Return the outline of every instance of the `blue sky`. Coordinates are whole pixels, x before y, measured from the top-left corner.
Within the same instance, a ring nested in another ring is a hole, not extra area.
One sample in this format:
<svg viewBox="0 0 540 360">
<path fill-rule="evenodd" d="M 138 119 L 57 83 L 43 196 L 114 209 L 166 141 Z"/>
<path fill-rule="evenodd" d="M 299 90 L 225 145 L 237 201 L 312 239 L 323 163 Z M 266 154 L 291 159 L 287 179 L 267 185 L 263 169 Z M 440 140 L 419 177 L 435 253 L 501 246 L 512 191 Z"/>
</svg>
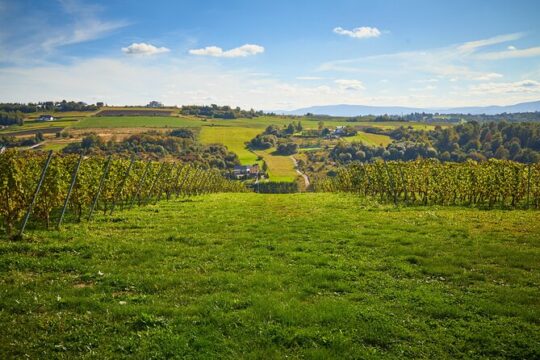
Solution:
<svg viewBox="0 0 540 360">
<path fill-rule="evenodd" d="M 262 109 L 292 109 L 306 106 L 343 103 L 377 105 L 432 106 L 501 105 L 540 99 L 540 27 L 538 23 L 540 1 L 297 1 L 94 1 L 68 0 L 56 1 L 0 0 L 0 101 L 29 101 L 70 99 L 119 105 L 144 104 L 151 100 L 158 100 L 170 105 L 215 103 Z"/>
</svg>

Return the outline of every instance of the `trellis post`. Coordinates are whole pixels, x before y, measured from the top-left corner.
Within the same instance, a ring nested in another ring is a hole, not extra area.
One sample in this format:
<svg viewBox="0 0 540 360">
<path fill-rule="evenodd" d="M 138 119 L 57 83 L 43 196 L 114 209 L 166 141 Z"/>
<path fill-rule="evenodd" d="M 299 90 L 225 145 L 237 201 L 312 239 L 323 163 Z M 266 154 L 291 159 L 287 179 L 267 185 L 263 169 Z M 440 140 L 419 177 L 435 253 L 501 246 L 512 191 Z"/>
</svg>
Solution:
<svg viewBox="0 0 540 360">
<path fill-rule="evenodd" d="M 101 177 L 97 192 L 94 198 L 88 217 L 88 221 L 90 221 L 98 201 L 105 181 L 107 176 L 108 176 L 109 169 L 112 157 L 112 155 L 110 155 L 107 159 L 102 177 Z"/>
<path fill-rule="evenodd" d="M 78 173 L 84 156 L 83 154 L 80 154 L 80 156 L 77 163 L 76 164 L 74 171 L 72 175 L 72 180 L 66 196 L 62 210 L 57 224 L 57 229 L 59 230 L 61 226 L 64 217 L 72 192 L 75 185 Z"/>
<path fill-rule="evenodd" d="M 48 156 L 41 173 L 40 179 L 37 186 L 25 216 L 19 233 L 19 237 L 22 237 L 23 234 L 31 214 L 39 193 L 45 178 L 46 174 L 48 168 L 52 158 L 53 152 L 54 151 L 50 150 Z"/>
</svg>

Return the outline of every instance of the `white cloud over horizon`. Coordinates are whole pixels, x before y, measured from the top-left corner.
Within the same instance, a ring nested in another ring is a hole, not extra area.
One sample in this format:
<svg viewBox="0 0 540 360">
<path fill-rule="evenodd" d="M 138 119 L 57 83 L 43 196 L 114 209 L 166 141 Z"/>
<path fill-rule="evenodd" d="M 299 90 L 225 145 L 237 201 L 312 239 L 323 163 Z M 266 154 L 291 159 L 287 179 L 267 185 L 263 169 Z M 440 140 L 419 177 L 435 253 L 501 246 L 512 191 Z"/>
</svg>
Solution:
<svg viewBox="0 0 540 360">
<path fill-rule="evenodd" d="M 121 49 L 123 53 L 130 55 L 153 55 L 170 52 L 170 49 L 163 47 L 157 47 L 153 45 L 146 43 L 133 43 L 127 47 Z"/>
<path fill-rule="evenodd" d="M 365 88 L 364 84 L 360 81 L 355 79 L 338 79 L 333 81 L 340 87 L 340 88 L 344 90 L 355 91 L 364 90 Z"/>
<path fill-rule="evenodd" d="M 193 49 L 189 50 L 189 54 L 193 55 L 202 56 L 221 57 L 228 58 L 243 57 L 250 56 L 262 53 L 266 50 L 263 46 L 252 44 L 246 44 L 241 46 L 225 51 L 221 48 L 216 46 L 210 46 L 203 48 L 197 49 Z"/>
<path fill-rule="evenodd" d="M 540 83 L 533 79 L 504 83 L 490 82 L 468 87 L 457 87 L 453 96 L 441 96 L 432 85 L 409 92 L 383 90 L 379 92 L 371 89 L 369 93 L 361 91 L 366 87 L 362 81 L 354 79 L 320 80 L 324 82 L 316 86 L 300 85 L 263 74 L 240 70 L 231 70 L 220 65 L 187 59 L 173 59 L 157 62 L 152 59 L 136 57 L 114 58 L 97 58 L 77 61 L 71 64 L 46 65 L 31 67 L 0 67 L 0 83 L 11 85 L 0 89 L 0 97 L 3 101 L 18 102 L 71 99 L 89 102 L 103 101 L 112 105 L 142 105 L 151 100 L 157 100 L 169 105 L 202 104 L 214 103 L 268 110 L 282 109 L 287 110 L 315 105 L 348 104 L 383 105 L 426 107 L 476 106 L 487 105 L 506 105 L 520 102 L 538 100 L 540 96 Z"/>
<path fill-rule="evenodd" d="M 353 28 L 352 30 L 348 30 L 341 27 L 337 27 L 333 29 L 333 32 L 339 35 L 349 36 L 350 37 L 359 39 L 372 38 L 376 38 L 380 36 L 382 32 L 378 28 L 374 27 L 369 27 L 366 26 L 362 27 Z"/>
</svg>

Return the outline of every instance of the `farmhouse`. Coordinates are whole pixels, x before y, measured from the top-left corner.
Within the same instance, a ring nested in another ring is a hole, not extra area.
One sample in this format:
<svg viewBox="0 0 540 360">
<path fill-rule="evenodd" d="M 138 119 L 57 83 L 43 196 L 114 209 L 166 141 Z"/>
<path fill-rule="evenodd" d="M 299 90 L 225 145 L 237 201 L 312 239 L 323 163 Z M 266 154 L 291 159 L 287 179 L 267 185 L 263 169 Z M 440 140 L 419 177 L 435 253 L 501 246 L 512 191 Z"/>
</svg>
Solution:
<svg viewBox="0 0 540 360">
<path fill-rule="evenodd" d="M 337 126 L 334 132 L 333 133 L 334 135 L 341 136 L 345 134 L 346 133 L 345 126 Z"/>
<path fill-rule="evenodd" d="M 53 121 L 54 119 L 55 118 L 51 115 L 41 115 L 38 119 L 38 121 Z"/>
<path fill-rule="evenodd" d="M 235 166 L 233 171 L 233 175 L 235 179 L 254 178 L 255 176 L 256 178 L 259 173 L 259 167 L 258 163 L 253 165 L 243 165 Z"/>
<path fill-rule="evenodd" d="M 152 101 L 145 107 L 152 108 L 161 108 L 165 106 L 160 102 L 156 101 Z"/>
</svg>

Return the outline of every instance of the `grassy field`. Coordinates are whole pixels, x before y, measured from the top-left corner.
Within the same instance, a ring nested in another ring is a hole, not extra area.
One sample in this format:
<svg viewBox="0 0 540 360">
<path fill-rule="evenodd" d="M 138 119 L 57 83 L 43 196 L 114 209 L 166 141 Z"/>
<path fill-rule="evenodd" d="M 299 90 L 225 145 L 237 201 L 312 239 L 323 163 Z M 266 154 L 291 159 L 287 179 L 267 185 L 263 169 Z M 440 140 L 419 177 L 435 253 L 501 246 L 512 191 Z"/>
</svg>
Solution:
<svg viewBox="0 0 540 360">
<path fill-rule="evenodd" d="M 342 139 L 348 142 L 361 142 L 367 145 L 376 146 L 386 146 L 392 142 L 392 140 L 389 136 L 369 133 L 363 132 L 358 132 L 357 135 L 349 137 L 343 137 Z"/>
<path fill-rule="evenodd" d="M 268 174 L 271 181 L 284 182 L 290 182 L 295 180 L 297 176 L 298 176 L 294 167 L 294 164 L 290 156 L 274 155 L 275 148 L 272 149 L 256 151 L 255 152 L 258 156 L 262 157 L 266 163 L 268 168 Z"/>
<path fill-rule="evenodd" d="M 1 130 L 0 131 L 0 135 L 8 133 L 15 135 L 20 132 L 24 132 L 34 130 L 44 130 L 50 128 L 63 128 L 76 125 L 78 120 L 74 119 L 66 119 L 64 120 L 59 120 L 48 122 L 39 121 L 33 120 L 29 120 L 25 121 L 23 126 L 14 125 Z"/>
<path fill-rule="evenodd" d="M 72 127 L 77 128 L 126 128 L 130 127 L 143 128 L 150 128 L 169 127 L 173 128 L 182 127 L 199 127 L 206 124 L 205 122 L 199 119 L 183 117 L 159 116 L 119 116 L 107 117 L 97 117 L 85 118 L 81 120 Z"/>
<path fill-rule="evenodd" d="M 540 357 L 540 218 L 537 211 L 486 211 L 458 208 L 396 208 L 367 203 L 338 194 L 261 195 L 255 194 L 219 194 L 182 201 L 172 201 L 120 213 L 108 220 L 99 217 L 91 224 L 67 224 L 64 232 L 33 231 L 29 240 L 13 242 L 0 238 L 0 358 L 102 358 L 123 357 L 148 358 L 337 358 L 389 359 L 402 358 L 513 358 L 532 359 Z"/>
<path fill-rule="evenodd" d="M 236 153 L 239 157 L 242 164 L 254 164 L 259 157 L 263 158 L 267 164 L 270 177 L 272 181 L 293 181 L 297 176 L 293 163 L 289 156 L 281 156 L 271 154 L 276 149 L 271 149 L 264 151 L 258 151 L 252 152 L 245 147 L 245 143 L 250 140 L 262 131 L 262 129 L 245 127 L 234 127 L 209 126 L 201 128 L 200 139 L 204 144 L 219 143 L 224 144 L 230 150 Z"/>
<path fill-rule="evenodd" d="M 240 160 L 243 165 L 250 165 L 256 163 L 258 156 L 247 149 L 245 143 L 249 141 L 262 131 L 259 129 L 253 128 L 231 127 L 209 126 L 201 127 L 200 136 L 200 141 L 205 144 L 219 143 L 224 145 L 231 151 L 237 154 Z"/>
</svg>

